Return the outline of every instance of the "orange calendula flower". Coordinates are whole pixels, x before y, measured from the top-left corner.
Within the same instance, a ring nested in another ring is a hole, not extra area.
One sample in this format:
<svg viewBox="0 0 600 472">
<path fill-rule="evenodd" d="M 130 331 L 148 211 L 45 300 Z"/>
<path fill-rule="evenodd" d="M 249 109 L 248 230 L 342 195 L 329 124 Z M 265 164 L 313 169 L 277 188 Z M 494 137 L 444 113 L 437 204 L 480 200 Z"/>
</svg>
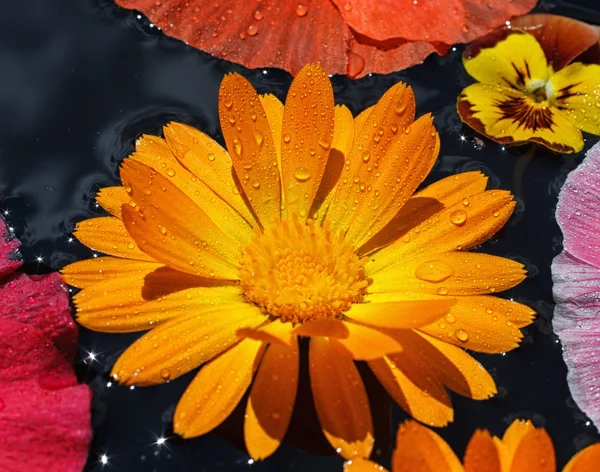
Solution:
<svg viewBox="0 0 600 472">
<path fill-rule="evenodd" d="M 236 74 L 225 76 L 219 94 L 220 121 L 228 152 L 201 131 L 175 122 L 164 127 L 164 138 L 144 135 L 137 141 L 135 153 L 121 164 L 120 174 L 123 186 L 101 189 L 97 200 L 111 215 L 78 223 L 75 235 L 88 246 L 109 256 L 77 262 L 62 270 L 67 282 L 82 289 L 75 297 L 78 321 L 90 329 L 109 332 L 151 331 L 132 345 L 115 363 L 112 374 L 124 385 L 157 385 L 203 365 L 177 405 L 173 430 L 187 438 L 210 432 L 229 415 L 250 387 L 244 426 L 247 448 L 254 459 L 266 458 L 278 447 L 287 429 L 295 400 L 299 369 L 299 337 L 309 338 L 309 372 L 316 410 L 326 438 L 344 457 L 369 456 L 373 445 L 373 427 L 366 391 L 354 361 L 366 361 L 393 398 L 417 419 L 440 427 L 454 418 L 446 387 L 474 399 L 486 399 L 497 392 L 492 378 L 463 348 L 492 354 L 516 348 L 522 338 L 519 328 L 532 322 L 531 308 L 489 295 L 518 285 L 526 276 L 521 264 L 501 257 L 467 252 L 497 232 L 511 215 L 515 204 L 509 191 L 485 190 L 487 179 L 477 171 L 448 177 L 412 195 L 431 169 L 439 152 L 439 137 L 430 114 L 415 120 L 414 92 L 402 82 L 390 88 L 377 103 L 354 119 L 346 106 L 335 106 L 331 84 L 322 67 L 308 64 L 295 77 L 284 105 L 272 95 L 259 96 L 247 80 Z"/>
<path fill-rule="evenodd" d="M 536 428 L 530 421 L 515 420 L 505 432 L 502 438 L 494 437 L 486 430 L 479 430 L 475 432 L 467 446 L 462 464 L 445 441 L 433 431 L 413 421 L 408 421 L 399 426 L 396 448 L 392 457 L 392 472 L 556 472 L 556 463 L 553 443 L 544 428 Z M 596 443 L 584 449 L 574 456 L 564 468 L 562 472 L 591 472 L 599 470 L 600 462 L 600 443 Z M 386 471 L 386 469 L 373 462 L 361 458 L 346 462 L 344 472 L 363 472 Z"/>
<path fill-rule="evenodd" d="M 537 142 L 557 152 L 568 153 L 581 151 L 584 143 L 582 131 L 600 136 L 600 65 L 580 62 L 592 58 L 592 48 L 597 47 L 599 36 L 595 28 L 575 20 L 551 15 L 531 15 L 518 20 L 510 27 L 487 36 L 473 43 L 463 54 L 463 63 L 468 73 L 479 82 L 465 88 L 458 99 L 458 111 L 462 120 L 477 131 L 497 142 L 507 144 L 520 144 L 530 141 Z"/>
</svg>

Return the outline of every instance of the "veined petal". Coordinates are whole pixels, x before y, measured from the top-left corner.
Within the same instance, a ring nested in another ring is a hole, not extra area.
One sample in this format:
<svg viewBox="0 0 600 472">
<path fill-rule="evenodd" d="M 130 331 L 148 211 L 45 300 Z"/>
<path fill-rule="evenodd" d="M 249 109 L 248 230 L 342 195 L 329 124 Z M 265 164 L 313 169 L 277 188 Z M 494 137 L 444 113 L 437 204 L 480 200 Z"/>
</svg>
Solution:
<svg viewBox="0 0 600 472">
<path fill-rule="evenodd" d="M 389 394 L 404 410 L 416 419 L 427 424 L 435 426 L 444 426 L 453 420 L 453 411 L 450 399 L 444 387 L 432 366 L 422 360 L 417 352 L 406 349 L 402 352 L 386 356 L 383 358 L 367 362 L 370 367 Z M 410 346 L 410 337 L 403 336 L 399 330 L 395 336 L 397 340 L 407 340 Z"/>
<path fill-rule="evenodd" d="M 371 453 L 374 441 L 372 420 L 369 406 L 369 402 L 363 382 L 353 360 L 335 340 L 322 337 L 315 337 L 310 340 L 309 356 L 310 379 L 316 411 L 325 436 L 331 444 L 344 458 L 351 459 L 355 457 L 368 457 Z"/>
<path fill-rule="evenodd" d="M 122 219 L 121 211 L 123 205 L 128 204 L 135 205 L 130 196 L 122 186 L 115 186 L 111 187 L 101 188 L 96 197 L 96 200 L 100 206 L 113 216 Z"/>
<path fill-rule="evenodd" d="M 559 106 L 554 106 L 551 102 L 545 101 L 538 103 L 523 93 L 500 85 L 478 84 L 473 84 L 464 89 L 458 99 L 458 112 L 462 120 L 477 131 L 497 142 L 505 144 L 519 144 L 529 141 L 537 142 L 555 151 L 563 153 L 579 152 L 583 147 L 583 138 L 581 133 Z"/>
<path fill-rule="evenodd" d="M 441 294 L 451 296 L 466 296 L 500 292 L 516 286 L 526 278 L 526 273 L 523 264 L 501 257 L 478 253 L 462 252 L 450 252 L 437 254 L 425 255 L 420 254 L 411 259 L 400 259 L 397 264 L 390 265 L 374 274 L 367 272 L 367 276 L 372 276 L 373 281 L 368 289 L 370 293 L 387 292 Z"/>
<path fill-rule="evenodd" d="M 327 219 L 331 224 L 333 230 L 348 230 L 355 217 L 355 213 L 359 202 L 364 199 L 368 188 L 374 181 L 376 172 L 372 169 L 388 167 L 391 159 L 385 156 L 392 145 L 413 122 L 415 113 L 415 102 L 413 93 L 411 88 L 400 82 L 391 88 L 383 95 L 360 129 L 355 124 L 355 135 L 352 149 L 347 159 L 327 213 Z"/>
<path fill-rule="evenodd" d="M 149 167 L 137 161 L 126 159 L 121 168 L 121 178 L 125 185 L 132 188 L 132 198 L 139 205 L 135 208 L 123 206 L 124 223 L 129 233 L 144 251 L 174 269 L 195 275 L 213 278 L 234 279 L 238 278 L 239 245 L 222 232 L 207 215 L 180 190 L 164 177 Z"/>
<path fill-rule="evenodd" d="M 127 259 L 132 259 L 141 261 L 156 262 L 154 258 L 139 248 L 137 243 L 129 234 L 123 221 L 115 217 L 99 217 L 90 219 L 77 223 L 74 233 L 74 236 L 85 245 L 91 249 L 99 252 Z"/>
<path fill-rule="evenodd" d="M 374 110 L 377 104 L 375 104 L 365 109 L 357 115 L 355 119 L 354 118 L 355 124 L 355 129 L 357 132 L 361 131 L 363 127 L 369 118 L 371 114 Z M 397 87 L 400 84 L 396 84 Z"/>
<path fill-rule="evenodd" d="M 234 209 L 205 183 L 196 177 L 184 167 L 180 163 L 173 154 L 169 146 L 165 140 L 156 136 L 144 135 L 136 142 L 136 150 L 130 158 L 151 168 L 170 182 L 181 191 L 203 211 L 212 221 L 215 225 L 236 242 L 243 245 L 248 244 L 255 234 L 248 222 Z"/>
<path fill-rule="evenodd" d="M 165 139 L 171 151 L 180 163 L 241 215 L 249 224 L 254 224 L 255 219 L 243 198 L 237 183 L 233 177 L 233 169 L 230 154 L 209 136 L 199 130 L 181 123 L 171 122 L 163 128 Z"/>
<path fill-rule="evenodd" d="M 177 406 L 174 416 L 174 431 L 185 438 L 200 436 L 210 431 L 222 423 L 231 413 L 240 401 L 251 383 L 253 375 L 257 368 L 265 345 L 259 341 L 244 339 L 203 367 L 187 388 Z"/>
<path fill-rule="evenodd" d="M 555 100 L 557 106 L 578 129 L 596 135 L 600 135 L 600 65 L 591 64 L 587 65 L 579 63 L 574 63 L 553 74 L 549 84 L 552 88 L 551 99 Z"/>
<path fill-rule="evenodd" d="M 591 471 L 600 464 L 600 442 L 589 446 L 577 453 L 566 465 L 562 472 L 587 472 Z"/>
<path fill-rule="evenodd" d="M 424 426 L 414 421 L 407 421 L 399 426 L 396 442 L 396 447 L 392 456 L 392 468 L 394 472 L 462 472 L 462 467 L 458 467 L 460 463 L 450 448 L 436 433 Z"/>
<path fill-rule="evenodd" d="M 334 190 L 340 178 L 347 156 L 349 156 L 352 149 L 355 131 L 355 121 L 349 109 L 344 105 L 336 105 L 334 111 L 334 120 L 335 120 L 332 143 L 326 167 L 310 213 L 317 222 L 322 223 L 334 195 Z"/>
<path fill-rule="evenodd" d="M 463 56 L 463 64 L 468 73 L 479 82 L 485 84 L 507 86 L 513 89 L 524 91 L 532 91 L 544 85 L 550 76 L 551 70 L 548 66 L 544 51 L 534 36 L 519 31 L 515 31 L 490 47 L 470 47 Z"/>
<path fill-rule="evenodd" d="M 501 462 L 499 452 L 493 439 L 489 432 L 484 430 L 478 430 L 472 436 L 467 446 L 464 458 L 464 466 L 465 472 L 502 472 Z"/>
<path fill-rule="evenodd" d="M 194 276 L 171 269 L 161 264 L 144 262 L 127 271 L 128 266 L 114 264 L 115 274 L 107 273 L 102 280 L 87 286 L 73 297 L 77 312 L 77 321 L 88 329 L 105 332 L 135 332 L 153 328 L 167 320 L 191 312 L 203 312 L 208 308 L 213 308 L 221 304 L 240 303 L 244 302 L 240 288 L 236 285 L 222 285 L 222 281 Z"/>
<path fill-rule="evenodd" d="M 521 440 L 515 451 L 510 468 L 510 472 L 556 472 L 556 462 L 554 448 L 551 439 L 545 429 L 540 428 L 528 432 Z"/>
<path fill-rule="evenodd" d="M 257 328 L 245 328 L 238 330 L 238 336 L 244 338 L 249 338 L 262 341 L 269 344 L 272 343 L 281 343 L 288 346 L 292 346 L 295 342 L 296 335 L 293 331 L 292 323 L 288 322 L 282 322 L 281 318 L 277 318 L 275 321 L 269 322 Z"/>
<path fill-rule="evenodd" d="M 244 426 L 244 434 L 246 446 L 251 457 L 255 460 L 261 460 L 271 455 L 279 446 L 287 430 L 291 417 L 295 401 L 298 381 L 300 360 L 297 339 L 293 338 L 291 345 L 285 345 L 281 343 L 272 343 L 267 348 L 253 383 L 247 405 Z"/>
<path fill-rule="evenodd" d="M 180 315 L 147 333 L 129 347 L 119 358 L 113 367 L 112 374 L 121 384 L 142 386 L 159 384 L 178 377 L 208 361 L 238 341 L 236 333 L 239 328 L 259 326 L 266 318 L 257 307 L 244 303 L 238 303 L 213 307 L 208 307 L 203 310 L 195 310 Z"/>
<path fill-rule="evenodd" d="M 366 173 L 364 164 L 360 169 L 358 186 L 360 190 L 359 202 L 355 210 L 354 217 L 345 236 L 357 246 L 361 246 L 390 222 L 402 208 L 431 170 L 438 156 L 440 143 L 438 134 L 434 127 L 432 115 L 425 115 L 407 127 L 390 142 L 381 159 L 372 164 L 378 164 L 375 171 L 366 163 Z"/>
<path fill-rule="evenodd" d="M 388 224 L 364 245 L 360 249 L 360 254 L 368 254 L 375 250 L 392 243 L 403 236 L 411 229 L 443 209 L 453 205 L 467 198 L 471 197 L 484 191 L 487 184 L 487 177 L 479 171 L 473 171 L 453 175 L 440 180 L 428 186 L 412 196 Z"/>
<path fill-rule="evenodd" d="M 334 111 L 333 90 L 326 72 L 318 65 L 308 64 L 301 69 L 294 79 L 287 95 L 284 112 L 281 150 L 282 176 L 282 185 L 288 218 L 297 213 L 303 222 L 308 216 L 326 167 L 332 143 L 334 128 Z"/>
<path fill-rule="evenodd" d="M 282 168 L 281 159 L 281 147 L 284 111 L 284 104 L 275 96 L 271 94 L 258 95 L 261 102 L 267 118 L 272 135 L 278 159 L 278 165 L 280 172 Z"/>
<path fill-rule="evenodd" d="M 512 213 L 515 205 L 511 192 L 500 190 L 489 190 L 477 195 L 473 198 L 465 198 L 460 202 L 440 211 L 420 224 L 414 227 L 401 238 L 392 244 L 371 255 L 365 267 L 366 274 L 372 275 L 404 257 L 427 253 L 432 254 L 459 250 L 466 251 L 486 241 L 504 225 Z"/>
<path fill-rule="evenodd" d="M 228 149 L 231 153 L 235 172 L 243 188 L 247 199 L 263 227 L 270 225 L 280 220 L 281 198 L 281 190 L 277 154 L 268 120 L 261 101 L 252 85 L 240 75 L 235 73 L 224 76 L 219 91 L 219 114 L 223 135 Z"/>
<path fill-rule="evenodd" d="M 161 267 L 166 267 L 162 264 L 157 262 L 142 261 L 106 256 L 108 257 L 91 258 L 76 262 L 64 267 L 61 271 L 62 278 L 69 285 L 79 288 L 84 288 L 107 279 L 121 276 L 138 275 L 142 277 L 151 272 Z"/>
<path fill-rule="evenodd" d="M 376 463 L 366 459 L 356 458 L 345 462 L 343 470 L 345 472 L 390 472 L 382 466 Z"/>
<path fill-rule="evenodd" d="M 343 314 L 349 318 L 360 323 L 383 328 L 406 329 L 424 326 L 443 317 L 455 302 L 454 299 L 443 298 L 436 300 L 404 300 L 396 302 L 368 303 L 358 303 L 351 306 L 350 310 Z"/>
<path fill-rule="evenodd" d="M 512 460 L 520 443 L 527 434 L 535 430 L 535 426 L 528 420 L 520 420 L 518 419 L 513 421 L 509 427 L 505 431 L 501 441 L 506 449 L 507 456 L 509 459 L 509 465 Z"/>
</svg>

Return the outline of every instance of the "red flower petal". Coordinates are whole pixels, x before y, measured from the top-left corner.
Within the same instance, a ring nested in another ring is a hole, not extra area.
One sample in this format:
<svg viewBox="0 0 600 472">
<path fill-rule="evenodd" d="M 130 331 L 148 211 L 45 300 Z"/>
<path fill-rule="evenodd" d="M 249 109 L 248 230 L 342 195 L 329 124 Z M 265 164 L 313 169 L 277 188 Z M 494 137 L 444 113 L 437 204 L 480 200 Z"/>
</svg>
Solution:
<svg viewBox="0 0 600 472">
<path fill-rule="evenodd" d="M 41 332 L 32 327 L 12 321 L 0 320 L 0 398 L 0 470 L 6 471 L 51 472 L 80 472 L 86 461 L 91 434 L 90 421 L 90 405 L 91 393 L 87 385 L 79 385 L 70 367 L 52 343 L 48 342 Z"/>
<path fill-rule="evenodd" d="M 0 277 L 6 276 L 19 268 L 22 264 L 22 260 L 18 250 L 20 243 L 14 236 L 8 227 L 4 219 L 0 217 Z"/>
<path fill-rule="evenodd" d="M 544 51 L 549 63 L 553 65 L 555 71 L 563 68 L 591 47 L 598 44 L 600 37 L 598 29 L 588 24 L 570 18 L 547 14 L 534 14 L 519 18 L 512 22 L 512 27 L 524 30 L 536 37 Z"/>
<path fill-rule="evenodd" d="M 505 0 L 489 0 L 485 2 L 478 0 L 431 0 L 414 2 L 413 0 L 333 0 L 347 23 L 352 29 L 363 35 L 379 41 L 395 38 L 401 38 L 413 41 L 427 41 L 451 44 L 468 42 L 503 24 L 514 16 L 521 15 L 532 9 L 536 5 L 536 0 L 516 0 L 509 2 Z"/>
<path fill-rule="evenodd" d="M 167 35 L 180 39 L 197 48 L 213 55 L 239 63 L 251 68 L 278 67 L 295 74 L 307 63 L 320 63 L 329 74 L 346 74 L 354 79 L 372 72 L 387 73 L 421 63 L 431 52 L 446 53 L 450 44 L 468 41 L 503 23 L 512 16 L 526 12 L 535 4 L 535 0 L 490 0 L 481 5 L 479 0 L 429 0 L 415 5 L 412 0 L 290 0 L 264 0 L 260 2 L 240 2 L 236 0 L 223 0 L 216 3 L 205 0 L 191 0 L 184 6 L 176 0 L 115 0 L 121 7 L 140 10 Z M 457 15 L 447 15 L 453 8 L 457 10 Z"/>
<path fill-rule="evenodd" d="M 25 274 L 16 274 L 5 280 L 0 285 L 0 298 L 3 302 L 0 306 L 0 319 L 17 321 L 36 328 L 42 332 L 48 340 L 52 341 L 70 364 L 73 362 L 77 348 L 78 330 L 71 316 L 67 290 L 58 273 L 54 273 L 42 276 L 29 276 Z"/>
</svg>

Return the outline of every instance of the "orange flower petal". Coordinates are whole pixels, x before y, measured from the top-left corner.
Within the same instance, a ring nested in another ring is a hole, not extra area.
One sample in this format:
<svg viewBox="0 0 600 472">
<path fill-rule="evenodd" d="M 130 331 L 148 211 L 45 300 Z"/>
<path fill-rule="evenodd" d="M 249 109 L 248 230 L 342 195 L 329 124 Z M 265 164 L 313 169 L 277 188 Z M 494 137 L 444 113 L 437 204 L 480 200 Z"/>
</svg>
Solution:
<svg viewBox="0 0 600 472">
<path fill-rule="evenodd" d="M 253 339 L 262 341 L 266 343 L 280 343 L 291 347 L 295 341 L 296 335 L 290 322 L 282 322 L 280 318 L 278 318 L 274 321 L 263 325 L 257 328 L 245 328 L 238 330 L 238 336 L 243 338 L 247 337 Z"/>
<path fill-rule="evenodd" d="M 265 318 L 258 308 L 246 303 L 237 303 L 216 307 L 212 306 L 184 313 L 159 326 L 143 336 L 130 346 L 119 358 L 113 367 L 112 374 L 121 384 L 142 386 L 159 384 L 178 377 L 206 362 L 237 342 L 236 331 L 241 328 L 257 326 L 263 322 Z M 255 340 L 246 340 L 251 344 Z"/>
<path fill-rule="evenodd" d="M 535 37 L 543 49 L 549 64 L 553 66 L 555 71 L 563 68 L 590 47 L 597 43 L 599 36 L 598 32 L 593 26 L 577 20 L 563 16 L 547 14 L 533 14 L 516 18 L 511 21 L 511 28 L 523 30 Z"/>
<path fill-rule="evenodd" d="M 246 446 L 251 457 L 255 460 L 263 459 L 271 455 L 279 446 L 287 430 L 295 402 L 299 371 L 299 353 L 297 341 L 294 337 L 291 346 L 278 343 L 274 343 L 269 346 L 264 354 L 252 386 L 247 406 L 244 427 L 244 434 Z"/>
<path fill-rule="evenodd" d="M 382 269 L 409 255 L 428 252 L 432 254 L 460 250 L 465 251 L 482 243 L 488 239 L 504 225 L 512 213 L 515 205 L 511 192 L 500 190 L 490 190 L 477 195 L 476 198 L 467 198 L 437 213 L 413 229 L 399 240 L 370 256 L 370 260 L 367 265 L 369 273 L 373 274 Z"/>
<path fill-rule="evenodd" d="M 535 426 L 528 420 L 520 420 L 518 419 L 513 421 L 509 427 L 505 431 L 501 441 L 502 445 L 506 448 L 506 452 L 510 462 L 514 456 L 518 447 L 525 436 L 530 432 L 535 430 Z"/>
<path fill-rule="evenodd" d="M 464 466 L 465 472 L 502 472 L 500 457 L 494 441 L 489 432 L 484 430 L 478 430 L 472 436 L 467 446 L 464 459 Z"/>
<path fill-rule="evenodd" d="M 600 463 L 600 443 L 596 443 L 583 449 L 570 460 L 563 470 L 563 472 L 589 472 L 597 468 Z"/>
<path fill-rule="evenodd" d="M 255 90 L 249 82 L 239 74 L 230 74 L 223 78 L 219 92 L 219 113 L 221 128 L 227 147 L 231 154 L 235 171 L 247 199 L 263 227 L 280 220 L 281 192 L 279 172 L 274 172 L 278 164 L 278 160 L 272 134 L 264 108 Z"/>
<path fill-rule="evenodd" d="M 447 177 L 432 184 L 412 196 L 388 224 L 364 245 L 360 249 L 360 254 L 366 254 L 392 243 L 401 237 L 414 227 L 421 223 L 441 210 L 484 191 L 487 184 L 487 177 L 480 172 L 476 171 L 457 174 Z"/>
<path fill-rule="evenodd" d="M 406 349 L 417 354 L 434 372 L 445 387 L 461 395 L 477 400 L 484 400 L 496 394 L 497 390 L 493 379 L 483 366 L 462 349 L 417 331 L 403 331 L 398 332 L 396 339 L 401 343 L 406 343 Z"/>
<path fill-rule="evenodd" d="M 74 236 L 85 245 L 91 249 L 102 253 L 119 257 L 141 261 L 156 262 L 154 258 L 141 250 L 136 242 L 129 234 L 123 221 L 115 217 L 100 217 L 90 219 L 77 223 L 74 233 Z"/>
<path fill-rule="evenodd" d="M 168 180 L 147 166 L 128 158 L 121 167 L 121 178 L 126 188 L 130 187 L 132 197 L 138 206 L 134 208 L 127 206 L 123 207 L 123 221 L 129 233 L 144 251 L 172 268 L 195 275 L 228 279 L 236 279 L 238 275 L 237 265 L 239 257 L 239 247 L 213 223 L 211 219 L 180 190 Z"/>
<path fill-rule="evenodd" d="M 462 472 L 462 468 L 455 455 L 444 441 L 435 433 L 424 426 L 412 421 L 407 421 L 400 425 L 397 436 L 396 445 L 392 458 L 392 471 L 397 472 Z"/>
<path fill-rule="evenodd" d="M 548 434 L 545 430 L 540 428 L 529 432 L 524 436 L 517 447 L 511 463 L 510 472 L 556 472 L 556 464 L 554 448 L 551 440 Z"/>
<path fill-rule="evenodd" d="M 281 159 L 282 131 L 283 129 L 284 105 L 277 97 L 271 94 L 258 95 L 263 107 L 271 130 L 276 151 L 278 158 L 279 169 L 282 170 Z"/>
<path fill-rule="evenodd" d="M 315 337 L 310 340 L 309 353 L 310 379 L 316 411 L 325 436 L 331 444 L 344 458 L 351 459 L 355 457 L 368 457 L 371 453 L 374 441 L 372 421 L 367 394 L 362 380 L 353 360 L 335 340 L 322 337 Z"/>
<path fill-rule="evenodd" d="M 214 139 L 197 129 L 181 123 L 172 122 L 162 128 L 165 139 L 171 151 L 180 163 L 213 191 L 217 195 L 239 213 L 249 224 L 254 224 L 255 219 L 240 193 L 240 188 L 232 178 L 233 169 L 231 158 L 227 152 Z"/>
<path fill-rule="evenodd" d="M 165 140 L 155 136 L 147 135 L 140 137 L 136 144 L 136 150 L 130 158 L 151 168 L 170 182 L 188 197 L 192 201 L 226 234 L 239 244 L 245 245 L 249 243 L 255 234 L 246 220 L 223 199 L 201 180 L 197 178 L 180 164 L 171 151 L 170 147 Z"/>
<path fill-rule="evenodd" d="M 121 211 L 123 205 L 132 203 L 131 197 L 122 186 L 115 186 L 111 187 L 101 188 L 96 197 L 97 203 L 110 214 L 120 219 L 122 218 Z"/>
<path fill-rule="evenodd" d="M 147 274 L 161 267 L 165 267 L 162 263 L 141 261 L 130 259 L 125 259 L 107 256 L 107 257 L 92 258 L 79 261 L 71 264 L 65 267 L 61 270 L 62 277 L 65 282 L 70 285 L 79 288 L 84 288 L 96 283 L 113 277 L 134 275 L 136 274 L 143 278 Z"/>
<path fill-rule="evenodd" d="M 77 321 L 88 329 L 105 332 L 134 332 L 153 328 L 165 321 L 190 311 L 196 312 L 205 310 L 218 304 L 244 302 L 240 289 L 235 285 L 220 285 L 220 281 L 198 277 L 173 270 L 157 263 L 140 262 L 137 266 L 113 264 L 114 274 L 103 272 L 103 279 L 88 286 L 74 296 L 73 300 L 77 309 Z"/>
<path fill-rule="evenodd" d="M 308 216 L 326 167 L 334 133 L 334 110 L 333 91 L 330 80 L 321 66 L 309 64 L 302 68 L 295 78 L 288 92 L 284 109 L 281 159 L 282 167 L 282 185 L 288 217 L 296 213 L 304 220 Z"/>
<path fill-rule="evenodd" d="M 355 122 L 355 135 L 352 149 L 346 160 L 346 164 L 334 192 L 333 199 L 328 209 L 327 218 L 334 230 L 348 230 L 355 217 L 357 203 L 364 199 L 367 188 L 375 178 L 375 172 L 371 172 L 375 166 L 382 166 L 391 165 L 391 159 L 385 157 L 388 149 L 397 138 L 414 121 L 415 107 L 414 95 L 411 88 L 400 82 L 387 90 L 380 99 L 360 129 Z"/>
<path fill-rule="evenodd" d="M 455 302 L 454 299 L 442 299 L 438 300 L 406 300 L 395 302 L 369 303 L 360 303 L 352 305 L 349 311 L 343 313 L 349 318 L 355 321 L 369 325 L 378 327 L 404 329 L 413 328 L 426 325 L 443 317 Z"/>
<path fill-rule="evenodd" d="M 447 252 L 449 253 L 419 255 L 411 260 L 400 260 L 397 265 L 391 265 L 373 274 L 365 267 L 366 276 L 373 278 L 373 282 L 368 289 L 370 293 L 386 292 L 439 294 L 451 296 L 465 296 L 499 292 L 507 290 L 517 285 L 527 277 L 523 264 L 501 257 L 478 253 L 460 252 Z"/>
<path fill-rule="evenodd" d="M 185 438 L 200 436 L 210 431 L 222 423 L 231 413 L 240 401 L 251 383 L 253 375 L 257 368 L 265 345 L 258 341 L 247 339 L 240 342 L 204 366 L 189 385 L 180 400 L 175 411 L 173 428 L 175 432 Z"/>
<path fill-rule="evenodd" d="M 388 470 L 376 463 L 365 459 L 360 458 L 356 458 L 351 460 L 344 463 L 343 472 L 388 472 Z"/>
<path fill-rule="evenodd" d="M 430 425 L 439 426 L 444 426 L 453 420 L 453 410 L 447 393 L 431 365 L 425 363 L 418 353 L 405 348 L 403 352 L 386 356 L 386 357 L 368 362 L 370 367 L 389 394 L 404 410 L 418 420 Z M 402 335 L 398 332 L 396 337 L 401 342 L 405 339 L 410 346 L 410 337 Z"/>
</svg>

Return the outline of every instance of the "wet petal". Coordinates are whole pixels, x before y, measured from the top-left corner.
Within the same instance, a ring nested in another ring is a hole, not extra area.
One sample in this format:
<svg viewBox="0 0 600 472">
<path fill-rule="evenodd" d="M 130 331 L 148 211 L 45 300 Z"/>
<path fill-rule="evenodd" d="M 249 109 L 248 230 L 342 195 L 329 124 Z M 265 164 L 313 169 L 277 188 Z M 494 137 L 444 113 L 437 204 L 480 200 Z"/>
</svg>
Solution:
<svg viewBox="0 0 600 472">
<path fill-rule="evenodd" d="M 482 193 L 473 198 L 467 198 L 437 213 L 413 228 L 400 239 L 370 256 L 370 260 L 365 266 L 365 271 L 373 275 L 378 271 L 409 255 L 413 257 L 418 254 L 428 253 L 433 254 L 458 250 L 465 251 L 482 243 L 488 239 L 504 225 L 512 213 L 515 205 L 512 195 L 508 191 L 498 190 L 491 190 Z"/>
<path fill-rule="evenodd" d="M 219 115 L 224 138 L 231 155 L 235 172 L 241 184 L 247 199 L 263 227 L 280 220 L 281 194 L 280 179 L 278 170 L 278 159 L 273 137 L 264 108 L 255 90 L 249 82 L 239 74 L 231 74 L 224 77 L 219 90 Z"/>
<path fill-rule="evenodd" d="M 269 456 L 278 448 L 286 433 L 294 406 L 298 381 L 300 359 L 297 341 L 295 337 L 289 346 L 281 343 L 273 343 L 269 345 L 262 359 L 251 390 L 247 405 L 244 426 L 245 443 L 251 457 L 255 460 L 261 460 Z"/>
<path fill-rule="evenodd" d="M 214 139 L 197 129 L 181 123 L 171 122 L 163 128 L 165 139 L 171 151 L 180 163 L 241 215 L 252 225 L 255 221 L 254 217 L 245 202 L 233 177 L 233 169 L 230 155 Z"/>
<path fill-rule="evenodd" d="M 579 152 L 583 147 L 583 138 L 580 132 L 563 110 L 551 105 L 548 101 L 538 103 L 528 96 L 520 92 L 499 85 L 473 84 L 464 89 L 458 99 L 458 111 L 462 120 L 477 131 L 497 142 L 505 144 L 519 144 L 529 141 L 537 142 L 557 152 L 564 153 Z"/>
<path fill-rule="evenodd" d="M 128 259 L 151 262 L 156 262 L 154 258 L 141 250 L 136 242 L 129 234 L 124 223 L 121 219 L 114 217 L 99 217 L 82 221 L 75 226 L 74 236 L 85 245 L 91 249 L 99 252 Z"/>
<path fill-rule="evenodd" d="M 502 472 L 501 462 L 497 448 L 492 437 L 488 431 L 482 430 L 478 430 L 472 436 L 467 446 L 464 459 L 464 466 L 465 472 Z"/>
<path fill-rule="evenodd" d="M 130 332 L 141 331 L 153 328 L 165 321 L 188 312 L 201 312 L 218 304 L 240 302 L 244 301 L 239 287 L 234 285 L 223 285 L 218 281 L 195 276 L 176 271 L 160 264 L 152 263 L 142 263 L 128 271 L 118 269 L 116 274 L 106 273 L 102 280 L 88 286 L 74 296 L 73 300 L 77 310 L 77 321 L 88 329 L 105 332 Z"/>
<path fill-rule="evenodd" d="M 126 191 L 124 187 L 120 186 L 115 186 L 111 187 L 101 188 L 96 197 L 97 203 L 104 209 L 113 216 L 122 219 L 122 206 L 125 205 L 131 204 L 135 205 L 132 200 L 130 195 Z"/>
<path fill-rule="evenodd" d="M 206 214 L 180 190 L 165 178 L 149 167 L 128 158 L 121 167 L 121 178 L 126 188 L 130 186 L 132 197 L 137 204 L 137 208 L 123 207 L 124 222 L 127 230 L 144 251 L 174 269 L 195 275 L 228 279 L 236 279 L 238 275 L 239 246 L 219 229 Z"/>
<path fill-rule="evenodd" d="M 535 426 L 528 420 L 523 420 L 515 419 L 505 431 L 501 441 L 503 446 L 506 448 L 506 452 L 510 462 L 524 437 L 530 432 L 535 430 Z"/>
<path fill-rule="evenodd" d="M 510 471 L 513 472 L 556 472 L 556 462 L 553 444 L 548 434 L 545 430 L 540 428 L 528 432 L 521 440 L 515 451 L 512 461 Z"/>
<path fill-rule="evenodd" d="M 311 338 L 309 349 L 309 358 L 310 378 L 315 406 L 321 426 L 326 437 L 331 444 L 344 458 L 351 459 L 355 457 L 368 457 L 371 453 L 374 443 L 372 422 L 368 399 L 364 385 L 352 358 L 333 340 L 322 337 Z"/>
<path fill-rule="evenodd" d="M 23 264 L 21 255 L 18 251 L 20 244 L 19 240 L 14 235 L 2 217 L 0 215 L 0 277 L 5 276 L 15 271 Z"/>
<path fill-rule="evenodd" d="M 583 449 L 570 460 L 563 470 L 563 472 L 586 472 L 591 471 L 600 464 L 600 444 L 596 443 Z"/>
<path fill-rule="evenodd" d="M 143 276 L 161 267 L 166 267 L 162 264 L 157 262 L 141 261 L 107 256 L 82 260 L 68 265 L 61 270 L 61 274 L 65 282 L 70 285 L 79 288 L 84 288 L 96 283 L 113 277 L 126 276 L 137 274 Z"/>
<path fill-rule="evenodd" d="M 303 220 L 308 216 L 325 170 L 331 148 L 334 130 L 334 111 L 333 90 L 328 76 L 320 66 L 310 64 L 302 68 L 292 83 L 286 99 L 283 121 L 283 129 L 281 149 L 282 177 L 282 185 L 288 218 L 297 213 Z"/>
<path fill-rule="evenodd" d="M 281 343 L 288 346 L 292 346 L 294 344 L 296 336 L 291 322 L 285 322 L 281 321 L 281 318 L 276 318 L 274 321 L 264 324 L 257 328 L 246 328 L 238 330 L 238 336 L 242 338 L 248 337 L 249 338 L 262 341 L 266 343 Z"/>
<path fill-rule="evenodd" d="M 147 333 L 134 343 L 119 357 L 112 370 L 112 374 L 121 384 L 142 386 L 159 384 L 178 377 L 210 360 L 238 341 L 236 333 L 239 328 L 259 326 L 265 318 L 257 307 L 244 303 L 237 303 L 188 312 L 178 316 Z"/>
<path fill-rule="evenodd" d="M 284 104 L 275 96 L 271 94 L 258 95 L 262 104 L 271 130 L 276 151 L 278 158 L 279 169 L 281 170 L 281 155 L 282 135 L 284 111 Z"/>
<path fill-rule="evenodd" d="M 576 127 L 586 132 L 596 135 L 600 135 L 600 65 L 584 65 L 580 63 L 574 63 L 553 74 L 550 80 L 550 85 L 553 90 L 553 97 L 557 102 L 560 109 Z"/>
<path fill-rule="evenodd" d="M 200 436 L 210 431 L 222 423 L 231 413 L 243 397 L 251 382 L 252 377 L 258 366 L 265 345 L 259 341 L 247 339 L 240 342 L 204 366 L 189 385 L 178 404 L 174 414 L 174 422 L 173 427 L 175 432 L 185 438 Z"/>
</svg>

